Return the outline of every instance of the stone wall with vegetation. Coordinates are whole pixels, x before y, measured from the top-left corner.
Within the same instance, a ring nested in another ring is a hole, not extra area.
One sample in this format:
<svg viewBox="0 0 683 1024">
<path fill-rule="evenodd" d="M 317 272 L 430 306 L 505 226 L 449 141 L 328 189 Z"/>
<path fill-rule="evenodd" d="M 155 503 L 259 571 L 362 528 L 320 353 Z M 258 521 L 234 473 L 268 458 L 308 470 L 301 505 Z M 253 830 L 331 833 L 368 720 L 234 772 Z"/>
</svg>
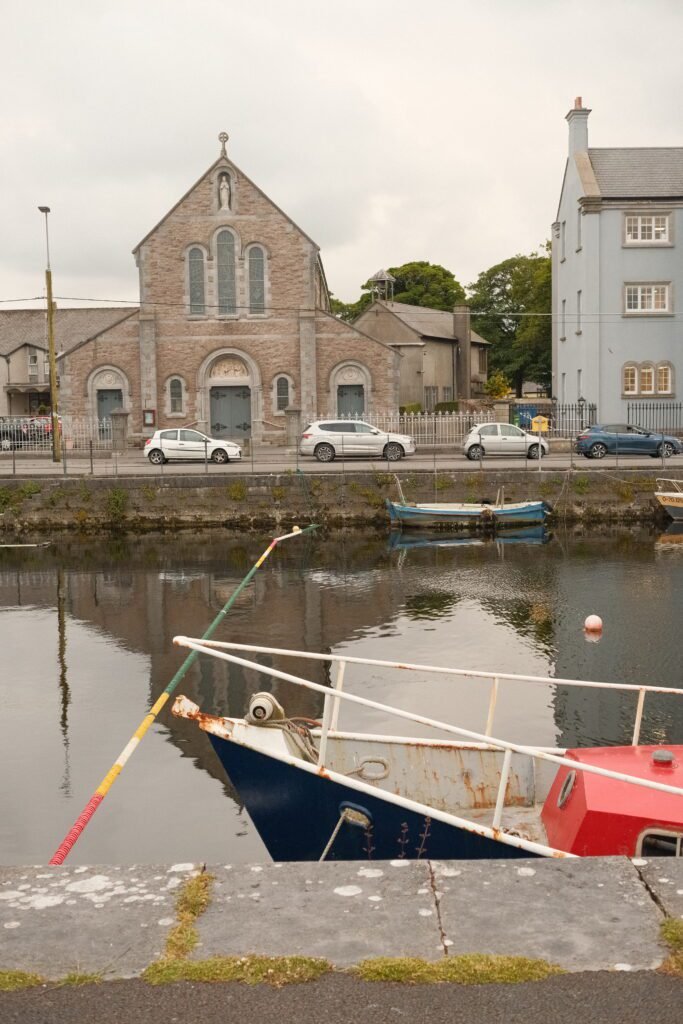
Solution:
<svg viewBox="0 0 683 1024">
<path fill-rule="evenodd" d="M 203 479 L 197 476 L 136 477 L 112 479 L 88 478 L 60 480 L 14 478 L 0 486 L 0 530 L 4 535 L 69 528 L 89 533 L 105 530 L 134 531 L 220 527 L 256 529 L 316 523 L 325 526 L 387 524 L 385 498 L 398 499 L 398 489 L 395 474 L 381 472 L 323 473 L 316 475 L 292 471 L 279 474 L 257 475 L 212 474 Z M 506 502 L 543 499 L 553 507 L 551 522 L 651 522 L 667 518 L 654 500 L 655 476 L 645 471 L 540 472 L 531 468 L 527 471 L 401 472 L 399 476 L 405 499 L 420 502 L 494 500 L 502 487 Z"/>
</svg>

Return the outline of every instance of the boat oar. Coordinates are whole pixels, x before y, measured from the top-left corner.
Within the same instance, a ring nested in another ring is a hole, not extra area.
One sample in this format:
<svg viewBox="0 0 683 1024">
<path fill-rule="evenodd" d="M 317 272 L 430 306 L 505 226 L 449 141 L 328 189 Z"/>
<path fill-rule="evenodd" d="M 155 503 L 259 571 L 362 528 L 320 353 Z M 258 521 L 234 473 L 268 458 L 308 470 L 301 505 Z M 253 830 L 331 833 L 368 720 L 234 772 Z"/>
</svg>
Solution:
<svg viewBox="0 0 683 1024">
<path fill-rule="evenodd" d="M 193 651 L 184 661 L 167 686 L 140 724 L 128 743 L 112 766 L 49 862 L 50 865 L 61 865 L 76 842 L 152 723 L 198 656 L 197 651 Z M 317 528 L 314 523 L 302 530 L 295 526 L 290 533 L 274 538 L 270 544 L 236 588 L 222 609 L 206 631 L 202 639 L 210 639 L 218 626 L 230 610 L 239 594 L 249 582 L 276 546 L 283 541 L 301 535 Z"/>
</svg>

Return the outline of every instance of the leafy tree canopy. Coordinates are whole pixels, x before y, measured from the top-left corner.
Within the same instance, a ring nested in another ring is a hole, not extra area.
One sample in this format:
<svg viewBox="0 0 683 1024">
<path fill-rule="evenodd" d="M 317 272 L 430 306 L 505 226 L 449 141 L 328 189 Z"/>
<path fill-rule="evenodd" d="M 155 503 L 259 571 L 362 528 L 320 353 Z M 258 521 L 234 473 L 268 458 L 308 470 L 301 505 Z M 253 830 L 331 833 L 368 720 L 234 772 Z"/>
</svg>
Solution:
<svg viewBox="0 0 683 1024">
<path fill-rule="evenodd" d="M 506 376 L 519 396 L 522 392 L 522 386 L 525 381 L 535 381 L 547 389 L 551 389 L 551 268 L 550 247 L 547 243 L 542 254 L 520 255 L 510 258 L 481 273 L 475 282 L 469 288 L 469 302 L 472 313 L 474 330 L 492 343 L 489 355 L 491 371 L 499 371 Z"/>
<path fill-rule="evenodd" d="M 452 311 L 454 305 L 466 302 L 465 290 L 455 278 L 452 272 L 441 266 L 424 261 L 413 261 L 398 267 L 391 267 L 388 272 L 395 278 L 394 291 L 394 301 L 437 309 Z M 334 314 L 347 321 L 352 321 L 370 305 L 374 298 L 371 281 L 367 281 L 361 288 L 363 293 L 357 302 L 346 304 L 332 297 L 332 310 Z"/>
</svg>

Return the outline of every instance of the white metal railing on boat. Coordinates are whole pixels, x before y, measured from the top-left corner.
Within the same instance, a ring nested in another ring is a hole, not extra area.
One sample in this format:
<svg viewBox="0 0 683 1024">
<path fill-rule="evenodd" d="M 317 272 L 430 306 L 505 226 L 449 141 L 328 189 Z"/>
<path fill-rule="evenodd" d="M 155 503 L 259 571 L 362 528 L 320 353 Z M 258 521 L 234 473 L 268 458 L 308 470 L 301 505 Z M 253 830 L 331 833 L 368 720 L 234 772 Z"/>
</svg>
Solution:
<svg viewBox="0 0 683 1024">
<path fill-rule="evenodd" d="M 332 704 L 342 700 L 386 713 L 481 743 L 505 752 L 492 829 L 479 828 L 506 842 L 498 833 L 507 785 L 512 752 L 539 760 L 567 766 L 573 770 L 598 775 L 637 786 L 683 797 L 683 788 L 636 777 L 567 758 L 540 747 L 525 745 L 503 740 L 421 715 L 336 689 L 332 693 L 329 687 L 228 653 L 233 650 L 282 655 L 321 661 L 392 667 L 403 670 L 415 670 L 458 675 L 483 676 L 490 679 L 492 675 L 479 672 L 339 656 L 217 641 L 206 641 L 176 635 L 173 643 L 277 679 L 295 684 L 325 695 L 325 704 L 317 769 L 324 769 L 330 725 L 334 714 Z M 638 692 L 644 702 L 645 692 L 683 695 L 683 690 L 678 689 L 627 684 L 598 683 L 500 673 L 494 678 L 544 682 L 554 685 L 586 686 Z M 537 848 L 539 844 L 529 844 L 525 841 L 522 845 L 528 849 Z M 363 786 L 353 779 L 355 788 Z M 551 853 L 558 852 L 545 847 Z"/>
<path fill-rule="evenodd" d="M 683 482 L 682 480 L 667 478 L 656 478 L 656 483 L 657 485 L 656 490 L 660 492 L 667 492 L 665 491 L 683 493 Z"/>
<path fill-rule="evenodd" d="M 560 686 L 595 688 L 637 693 L 638 697 L 631 745 L 638 745 L 646 693 L 683 696 L 683 689 L 643 684 L 625 684 L 498 672 L 494 673 L 477 670 L 459 669 L 415 663 L 395 662 L 373 659 L 366 659 L 343 655 L 324 654 L 252 645 L 207 640 L 203 642 L 203 649 L 213 647 L 255 653 L 266 653 L 335 663 L 340 666 L 339 674 L 334 684 L 334 690 L 343 689 L 344 671 L 346 664 L 353 664 L 396 669 L 404 671 L 416 671 L 486 680 L 492 683 L 485 734 L 491 737 L 500 682 L 531 683 L 549 686 Z M 339 705 L 335 698 L 335 712 L 331 728 L 336 729 Z M 174 642 L 186 639 L 176 637 Z M 324 690 L 329 694 L 329 687 Z"/>
</svg>

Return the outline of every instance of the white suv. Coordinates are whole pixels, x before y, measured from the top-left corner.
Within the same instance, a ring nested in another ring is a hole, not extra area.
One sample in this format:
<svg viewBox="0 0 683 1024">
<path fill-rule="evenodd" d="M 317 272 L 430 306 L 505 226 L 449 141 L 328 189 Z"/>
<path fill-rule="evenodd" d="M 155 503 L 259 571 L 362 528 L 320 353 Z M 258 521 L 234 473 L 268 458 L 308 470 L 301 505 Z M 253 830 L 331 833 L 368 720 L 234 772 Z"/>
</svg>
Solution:
<svg viewBox="0 0 683 1024">
<path fill-rule="evenodd" d="M 415 442 L 411 436 L 384 432 L 366 422 L 351 420 L 324 420 L 314 422 L 306 427 L 301 438 L 299 452 L 302 456 L 314 455 L 319 462 L 331 462 L 338 456 L 351 456 L 380 457 L 390 461 L 396 461 L 415 452 Z"/>
<path fill-rule="evenodd" d="M 539 436 L 526 432 L 514 424 L 506 423 L 485 423 L 472 427 L 463 444 L 463 451 L 469 460 L 477 460 L 486 455 L 521 455 L 531 459 L 537 459 L 547 454 L 549 450 L 548 442 L 541 437 L 539 457 Z"/>
<path fill-rule="evenodd" d="M 213 439 L 194 429 L 179 428 L 177 429 L 157 430 L 152 437 L 145 440 L 144 453 L 152 464 L 159 465 L 171 459 L 192 461 L 208 459 L 218 464 L 241 460 L 241 448 L 235 443 L 220 439 Z"/>
</svg>

